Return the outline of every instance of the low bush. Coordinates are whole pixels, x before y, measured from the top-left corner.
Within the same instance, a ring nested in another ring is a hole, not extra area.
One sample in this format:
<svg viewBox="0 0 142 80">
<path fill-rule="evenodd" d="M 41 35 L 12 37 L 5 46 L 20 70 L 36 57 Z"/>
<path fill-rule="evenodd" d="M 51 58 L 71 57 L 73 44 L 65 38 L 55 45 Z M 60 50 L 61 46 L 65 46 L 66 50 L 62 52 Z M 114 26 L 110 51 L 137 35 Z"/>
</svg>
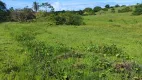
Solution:
<svg viewBox="0 0 142 80">
<path fill-rule="evenodd" d="M 23 8 L 25 9 L 21 9 L 12 11 L 10 15 L 11 15 L 11 20 L 14 21 L 21 22 L 25 22 L 29 21 L 36 18 L 35 17 L 33 10 L 29 8 Z"/>
<path fill-rule="evenodd" d="M 112 8 L 111 11 L 113 13 L 115 13 L 115 8 Z"/>
<path fill-rule="evenodd" d="M 133 10 L 129 7 L 126 7 L 120 10 L 118 10 L 118 14 L 119 13 L 131 12 Z"/>
<path fill-rule="evenodd" d="M 141 15 L 142 13 L 142 4 L 139 4 L 135 6 L 135 9 L 133 13 L 131 14 L 136 15 Z"/>
<path fill-rule="evenodd" d="M 79 15 L 71 13 L 62 13 L 58 15 L 55 17 L 55 23 L 58 25 L 64 25 L 62 24 L 71 25 L 79 25 L 83 24 L 83 18 Z"/>
<path fill-rule="evenodd" d="M 108 8 L 104 8 L 101 10 L 105 11 L 108 11 Z"/>
</svg>

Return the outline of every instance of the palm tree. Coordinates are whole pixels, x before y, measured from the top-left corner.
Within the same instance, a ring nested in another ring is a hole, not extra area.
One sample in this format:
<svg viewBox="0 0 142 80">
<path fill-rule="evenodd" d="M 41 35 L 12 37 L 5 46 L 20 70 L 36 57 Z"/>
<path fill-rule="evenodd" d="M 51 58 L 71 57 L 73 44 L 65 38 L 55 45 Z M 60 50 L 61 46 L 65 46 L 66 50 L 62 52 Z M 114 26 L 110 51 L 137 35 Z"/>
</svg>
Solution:
<svg viewBox="0 0 142 80">
<path fill-rule="evenodd" d="M 33 9 L 37 12 L 39 9 L 39 4 L 37 2 L 33 2 Z"/>
<path fill-rule="evenodd" d="M 5 8 L 6 10 L 6 4 L 4 2 L 0 1 L 0 9 L 4 10 Z"/>
</svg>

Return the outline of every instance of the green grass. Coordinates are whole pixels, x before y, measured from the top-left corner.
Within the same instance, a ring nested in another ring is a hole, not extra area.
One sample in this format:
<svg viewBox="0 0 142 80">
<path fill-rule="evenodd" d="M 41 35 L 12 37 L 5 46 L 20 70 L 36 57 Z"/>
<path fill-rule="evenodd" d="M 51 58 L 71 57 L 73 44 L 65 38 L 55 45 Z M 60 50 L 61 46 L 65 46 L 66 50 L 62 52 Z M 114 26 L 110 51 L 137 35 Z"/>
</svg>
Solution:
<svg viewBox="0 0 142 80">
<path fill-rule="evenodd" d="M 30 50 L 26 49 L 31 45 L 36 45 L 40 47 L 38 49 L 44 48 L 48 50 L 52 50 L 50 49 L 53 48 L 53 52 L 49 52 L 52 56 L 54 52 L 54 56 L 51 57 L 53 58 L 57 58 L 57 60 L 59 59 L 58 64 L 56 64 L 57 67 L 53 67 L 55 64 L 52 63 L 50 64 L 54 69 L 53 72 L 58 73 L 57 71 L 60 71 L 61 73 L 56 75 L 61 75 L 62 73 L 62 76 L 57 76 L 58 79 L 64 78 L 64 79 L 68 77 L 69 76 L 72 80 L 76 80 L 80 78 L 74 75 L 80 74 L 81 79 L 88 80 L 93 80 L 93 77 L 98 78 L 97 74 L 98 75 L 100 76 L 104 74 L 108 75 L 107 79 L 112 80 L 116 79 L 115 77 L 119 77 L 117 79 L 120 80 L 122 79 L 121 73 L 117 74 L 115 72 L 113 76 L 111 72 L 107 73 L 108 69 L 98 72 L 100 73 L 94 72 L 96 73 L 90 72 L 89 68 L 90 69 L 92 69 L 92 66 L 97 64 L 97 60 L 101 60 L 103 59 L 102 55 L 97 54 L 93 54 L 96 52 L 88 52 L 87 50 L 92 44 L 97 46 L 112 45 L 117 45 L 117 47 L 121 49 L 126 53 L 123 54 L 128 54 L 129 56 L 134 58 L 134 59 L 138 64 L 142 65 L 142 22 L 142 16 L 131 16 L 131 13 L 118 13 L 114 14 L 108 13 L 110 14 L 105 14 L 93 16 L 84 16 L 84 21 L 87 25 L 75 26 L 61 25 L 57 26 L 53 25 L 49 25 L 45 22 L 29 23 L 16 23 L 12 22 L 2 23 L 0 25 L 0 79 L 13 80 L 17 80 L 21 79 L 25 80 L 25 77 L 28 73 L 28 75 L 33 74 L 30 71 L 31 66 L 28 67 L 29 69 L 29 73 L 28 71 L 26 75 L 26 70 L 25 64 L 26 66 L 29 62 L 29 58 L 30 54 L 34 53 L 34 46 L 30 46 Z M 33 39 L 28 41 L 29 43 L 15 40 L 15 37 L 20 35 L 24 33 L 23 32 L 35 37 L 34 41 Z M 120 60 L 114 56 L 107 56 L 106 59 L 107 60 L 111 62 L 121 62 L 123 58 L 120 58 Z M 10 71 L 10 73 L 4 73 L 3 70 L 6 70 L 13 67 L 16 66 L 16 70 L 18 66 L 19 69 L 20 67 L 20 71 L 14 71 Z M 40 72 L 41 71 L 39 68 L 39 74 L 37 74 L 36 79 L 41 79 Z M 72 65 L 76 67 L 73 67 L 74 71 L 68 71 Z M 77 57 L 83 53 L 84 57 L 80 58 Z M 71 53 L 69 54 L 65 54 L 67 49 L 72 50 L 66 53 Z M 38 60 L 33 60 L 33 66 L 34 64 L 35 66 L 34 61 L 36 61 L 38 66 Z M 55 77 L 48 77 L 48 79 L 55 79 Z M 85 66 L 84 69 L 77 69 L 83 66 Z M 62 69 L 63 68 L 68 72 L 61 71 Z M 40 42 L 44 43 L 44 45 L 39 45 Z M 47 53 L 47 52 L 43 50 L 44 51 L 40 53 Z M 39 65 L 45 65 L 40 63 L 39 63 Z M 70 57 L 70 54 L 74 56 Z M 51 58 L 49 56 L 45 55 L 49 58 Z M 98 57 L 100 58 L 98 59 L 94 59 Z M 67 58 L 64 59 L 65 55 Z M 43 47 L 43 46 L 47 46 L 48 47 Z M 133 77 L 137 77 L 136 75 Z M 78 53 L 78 55 L 75 54 Z M 64 67 L 67 66 L 69 67 Z"/>
</svg>

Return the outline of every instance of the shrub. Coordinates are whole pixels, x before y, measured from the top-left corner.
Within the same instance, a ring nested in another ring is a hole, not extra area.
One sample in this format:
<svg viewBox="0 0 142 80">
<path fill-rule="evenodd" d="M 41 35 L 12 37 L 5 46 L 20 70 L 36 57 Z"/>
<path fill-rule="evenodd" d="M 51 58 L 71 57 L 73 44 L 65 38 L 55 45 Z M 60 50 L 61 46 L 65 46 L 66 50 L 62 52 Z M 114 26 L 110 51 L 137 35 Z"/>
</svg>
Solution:
<svg viewBox="0 0 142 80">
<path fill-rule="evenodd" d="M 111 10 L 112 13 L 115 13 L 115 9 L 113 7 Z"/>
<path fill-rule="evenodd" d="M 17 10 L 11 12 L 11 20 L 13 21 L 22 22 L 26 22 L 35 18 L 35 16 L 33 10 L 29 8 L 26 8 Z"/>
<path fill-rule="evenodd" d="M 9 16 L 8 11 L 5 11 L 0 9 L 0 22 L 6 21 L 8 18 L 8 14 Z"/>
<path fill-rule="evenodd" d="M 81 25 L 83 22 L 83 18 L 79 15 L 71 13 L 62 13 L 60 14 L 55 17 L 55 21 L 57 25 L 64 25 L 62 24 L 71 25 Z"/>
<path fill-rule="evenodd" d="M 131 14 L 136 15 L 141 15 L 142 13 L 142 4 L 139 4 L 135 6 L 135 11 Z"/>
<path fill-rule="evenodd" d="M 108 8 L 104 8 L 101 10 L 105 11 L 108 11 Z"/>
<path fill-rule="evenodd" d="M 86 8 L 83 10 L 85 16 L 86 15 L 93 15 L 94 13 L 92 9 L 93 8 L 88 8 L 90 7 Z"/>
<path fill-rule="evenodd" d="M 131 12 L 133 10 L 129 7 L 126 7 L 120 10 L 118 10 L 118 14 L 119 13 Z"/>
<path fill-rule="evenodd" d="M 40 11 L 36 13 L 36 18 L 46 17 L 47 16 L 47 12 L 43 11 Z"/>
<path fill-rule="evenodd" d="M 99 6 L 95 6 L 97 7 L 94 7 L 93 11 L 94 9 L 94 12 L 97 12 L 103 9 Z"/>
<path fill-rule="evenodd" d="M 40 12 L 37 12 L 35 16 L 36 16 L 36 21 L 39 22 L 45 22 L 49 20 L 50 14 L 46 13 L 48 12 L 42 11 L 38 11 Z"/>
</svg>

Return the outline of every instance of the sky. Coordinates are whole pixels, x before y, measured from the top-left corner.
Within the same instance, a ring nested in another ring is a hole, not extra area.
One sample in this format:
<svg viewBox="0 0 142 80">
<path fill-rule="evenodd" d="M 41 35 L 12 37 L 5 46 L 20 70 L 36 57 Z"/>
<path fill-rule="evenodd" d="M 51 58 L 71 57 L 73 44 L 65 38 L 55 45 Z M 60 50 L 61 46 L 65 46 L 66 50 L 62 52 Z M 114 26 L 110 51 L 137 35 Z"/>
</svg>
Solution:
<svg viewBox="0 0 142 80">
<path fill-rule="evenodd" d="M 117 4 L 122 5 L 132 5 L 138 3 L 142 3 L 142 0 L 0 0 L 4 2 L 5 2 L 8 8 L 12 7 L 17 8 L 22 8 L 26 6 L 32 7 L 32 3 L 35 1 L 41 3 L 45 2 L 49 2 L 55 9 L 56 11 L 65 10 L 81 10 L 87 7 L 91 7 L 92 8 L 96 6 L 100 6 L 103 7 L 107 4 L 109 4 L 113 6 Z"/>
</svg>

